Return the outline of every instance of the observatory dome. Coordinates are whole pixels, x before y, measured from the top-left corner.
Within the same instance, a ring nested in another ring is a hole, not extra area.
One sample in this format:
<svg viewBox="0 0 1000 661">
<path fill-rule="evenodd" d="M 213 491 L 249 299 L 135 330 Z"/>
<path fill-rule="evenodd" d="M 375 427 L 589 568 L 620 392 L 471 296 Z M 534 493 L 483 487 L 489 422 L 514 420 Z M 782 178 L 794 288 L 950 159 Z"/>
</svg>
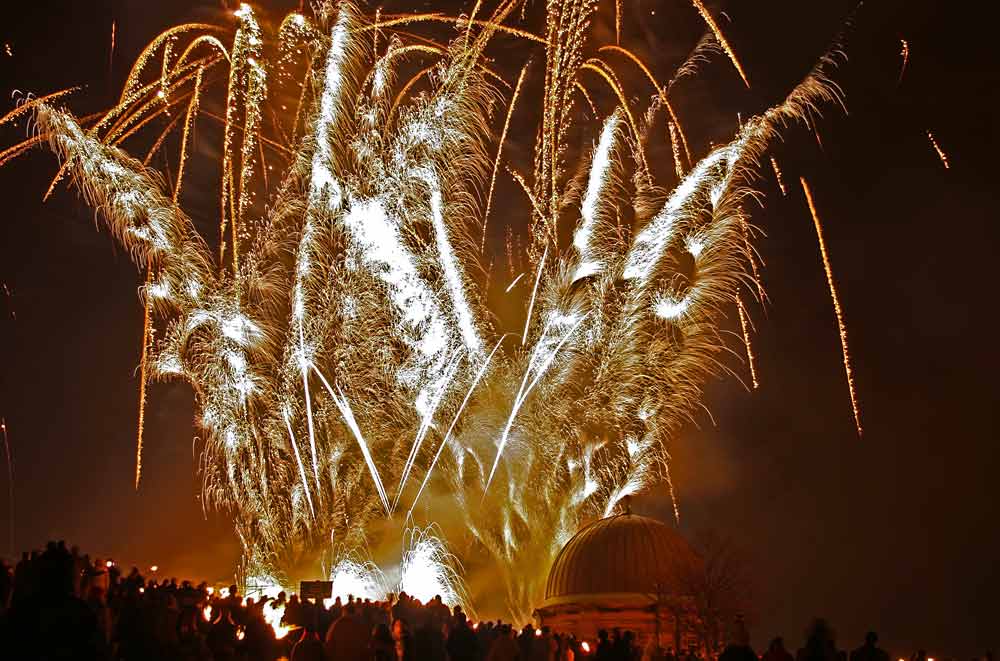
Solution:
<svg viewBox="0 0 1000 661">
<path fill-rule="evenodd" d="M 686 540 L 672 526 L 648 517 L 627 513 L 598 520 L 581 529 L 559 552 L 549 572 L 543 603 L 536 611 L 538 622 L 559 631 L 575 633 L 580 639 L 594 640 L 599 630 L 617 628 L 635 632 L 641 644 L 654 640 L 664 647 L 678 647 L 696 644 L 690 595 L 686 595 L 680 578 L 700 561 Z"/>
<path fill-rule="evenodd" d="M 654 599 L 656 593 L 677 593 L 676 574 L 679 566 L 694 561 L 695 556 L 686 540 L 671 526 L 651 518 L 628 513 L 601 519 L 583 528 L 566 544 L 557 556 L 549 573 L 545 593 L 545 603 L 562 602 L 583 596 L 610 595 L 642 595 Z"/>
</svg>

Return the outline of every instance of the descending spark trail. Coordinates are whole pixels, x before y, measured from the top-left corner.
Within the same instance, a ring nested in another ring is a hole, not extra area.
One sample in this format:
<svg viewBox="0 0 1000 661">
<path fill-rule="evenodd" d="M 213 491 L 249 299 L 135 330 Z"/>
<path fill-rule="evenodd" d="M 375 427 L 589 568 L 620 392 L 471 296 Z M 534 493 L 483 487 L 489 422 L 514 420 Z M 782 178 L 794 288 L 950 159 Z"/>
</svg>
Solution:
<svg viewBox="0 0 1000 661">
<path fill-rule="evenodd" d="M 701 0 L 692 0 L 694 5 L 718 41 L 723 50 L 731 61 L 747 87 L 749 88 L 750 84 L 743 68 L 714 18 L 711 15 Z"/>
<path fill-rule="evenodd" d="M 927 136 L 931 145 L 942 163 L 945 169 L 949 169 L 950 167 L 948 157 L 939 145 L 932 132 L 928 129 Z"/>
<path fill-rule="evenodd" d="M 780 190 L 783 196 L 787 196 L 787 190 L 784 181 L 782 172 L 775 158 L 771 155 L 770 162 Z"/>
<path fill-rule="evenodd" d="M 900 39 L 901 49 L 900 54 L 901 58 L 901 66 L 897 83 L 901 83 L 907 68 L 910 53 L 908 41 L 904 39 Z"/>
<path fill-rule="evenodd" d="M 524 346 L 527 340 L 529 330 L 530 326 L 539 284 L 540 283 L 547 256 L 547 247 L 539 263 L 534 285 L 531 296 L 527 313 L 524 330 L 522 334 L 522 340 L 521 345 Z"/>
<path fill-rule="evenodd" d="M 525 372 L 524 379 L 518 392 L 511 410 L 509 417 L 498 442 L 496 455 L 489 476 L 486 480 L 484 488 L 484 497 L 489 488 L 508 440 L 510 432 L 517 414 L 535 386 L 545 373 L 559 351 L 580 325 L 586 319 L 586 315 L 577 321 L 561 339 L 554 349 L 546 356 L 540 366 L 536 367 L 536 376 L 526 388 L 525 385 L 535 361 L 536 355 L 529 364 L 529 368 Z M 543 340 L 546 334 L 543 330 L 542 336 Z M 539 349 L 545 346 L 541 343 Z"/>
<path fill-rule="evenodd" d="M 9 544 L 8 555 L 13 558 L 14 556 L 14 516 L 15 512 L 14 497 L 14 489 L 13 466 L 7 427 L 5 419 L 0 416 L 0 429 L 3 435 L 8 474 L 8 495 L 9 517 L 9 533 L 8 540 Z"/>
<path fill-rule="evenodd" d="M 500 339 L 476 375 L 454 417 L 437 451 L 426 472 L 425 476 L 409 509 L 408 516 L 413 511 L 437 464 L 442 452 L 446 448 L 458 421 L 468 402 L 479 383 L 488 370 L 494 356 L 507 336 L 503 335 Z"/>
<path fill-rule="evenodd" d="M 109 54 L 109 74 L 111 73 L 113 66 L 114 58 L 116 47 L 116 38 L 117 26 L 116 21 L 112 21 L 111 34 Z"/>
<path fill-rule="evenodd" d="M 342 418 L 353 434 L 360 448 L 371 477 L 385 511 L 387 515 L 391 514 L 391 507 L 378 470 L 372 458 L 370 450 L 362 435 L 347 399 L 339 389 L 335 392 L 321 372 L 315 370 L 341 414 Z"/>
<path fill-rule="evenodd" d="M 737 306 L 741 327 L 753 388 L 758 390 L 759 384 L 756 368 L 756 362 L 750 338 L 750 331 L 748 317 L 745 307 L 741 299 L 737 295 Z"/>
<path fill-rule="evenodd" d="M 805 178 L 800 178 L 801 183 L 815 227 L 823 263 L 837 320 L 845 371 L 849 389 L 854 419 L 858 435 L 862 436 L 862 427 L 860 419 L 860 412 L 855 387 L 852 367 L 848 347 L 846 326 L 824 239 L 820 221 L 809 186 Z"/>
<path fill-rule="evenodd" d="M 508 286 L 505 291 L 505 293 L 509 293 L 518 283 L 523 277 L 524 273 L 522 272 L 515 277 Z"/>
<path fill-rule="evenodd" d="M 514 617 L 531 617 L 548 563 L 583 521 L 621 510 L 624 497 L 666 484 L 677 515 L 668 446 L 701 409 L 704 383 L 727 370 L 729 312 L 739 314 L 751 377 L 758 385 L 749 314 L 739 295 L 750 280 L 761 286 L 746 202 L 773 140 L 792 122 L 815 129 L 820 107 L 840 103 L 840 91 L 828 76 L 837 59 L 827 55 L 786 99 L 760 116 L 741 121 L 730 143 L 694 154 L 669 98 L 712 52 L 724 51 L 747 82 L 741 65 L 701 1 L 693 0 L 710 29 L 665 87 L 623 41 L 629 33 L 616 2 L 616 44 L 590 47 L 598 2 L 571 0 L 545 3 L 544 37 L 514 23 L 520 1 L 472 3 L 466 17 L 433 13 L 365 17 L 350 0 L 325 0 L 280 22 L 258 21 L 249 5 L 240 6 L 227 27 L 191 23 L 167 29 L 139 54 L 113 109 L 80 119 L 59 108 L 70 89 L 27 101 L 0 121 L 34 117 L 32 135 L 0 153 L 0 164 L 47 143 L 62 162 L 51 188 L 64 178 L 75 186 L 149 279 L 143 289 L 145 358 L 139 401 L 145 402 L 145 377 L 186 381 L 196 394 L 203 504 L 230 512 L 243 547 L 240 574 L 273 588 L 291 586 L 320 568 L 337 586 L 385 594 L 398 567 L 402 585 L 474 599 L 462 590 L 462 560 L 501 578 L 503 606 Z M 216 154 L 218 234 L 205 239 L 184 207 L 193 154 Z M 664 134 L 662 107 L 674 155 L 677 187 L 663 192 L 645 155 Z M 501 164 L 526 196 L 494 201 Z M 444 532 L 457 520 L 475 543 L 452 548 Z M 637 82 L 600 57 L 623 56 L 646 77 Z M 485 239 L 490 213 L 506 239 L 498 250 Z M 194 135 L 202 117 L 221 125 L 221 138 Z M 498 259 L 510 285 L 490 287 Z M 135 478 L 140 474 L 144 415 L 141 409 Z M 403 549 L 389 557 L 372 558 L 372 547 Z M 647 79 L 657 94 L 641 107 Z M 530 61 L 539 67 L 537 87 L 528 72 Z M 612 93 L 590 93 L 594 81 Z M 533 154 L 522 143 L 534 133 Z M 525 47 L 493 46 L 499 39 Z M 150 167 L 165 162 L 165 177 Z"/>
<path fill-rule="evenodd" d="M 491 207 L 498 169 L 501 158 L 504 143 L 505 143 L 510 123 L 521 88 L 529 66 L 527 63 L 522 69 L 512 95 L 502 132 L 498 144 L 496 158 L 494 162 L 493 171 L 491 177 L 489 190 L 487 197 L 486 209 L 483 216 L 483 231 L 482 236 L 481 251 L 485 250 L 487 231 L 487 223 Z"/>
<path fill-rule="evenodd" d="M 138 429 L 136 449 L 135 489 L 138 490 L 141 478 L 142 467 L 143 440 L 148 372 L 148 350 L 151 339 L 151 314 L 150 305 L 148 301 L 144 306 L 144 319 L 142 337 L 142 344 L 140 364 L 140 382 L 138 412 Z M 147 291 L 152 283 L 152 265 L 147 266 L 146 285 Z"/>
<path fill-rule="evenodd" d="M 315 509 L 313 505 L 310 490 L 309 483 L 293 432 L 287 411 L 283 411 L 282 413 L 285 424 L 287 428 L 290 442 L 293 449 L 296 461 L 299 471 L 303 490 L 306 496 L 310 511 L 315 517 Z"/>
</svg>

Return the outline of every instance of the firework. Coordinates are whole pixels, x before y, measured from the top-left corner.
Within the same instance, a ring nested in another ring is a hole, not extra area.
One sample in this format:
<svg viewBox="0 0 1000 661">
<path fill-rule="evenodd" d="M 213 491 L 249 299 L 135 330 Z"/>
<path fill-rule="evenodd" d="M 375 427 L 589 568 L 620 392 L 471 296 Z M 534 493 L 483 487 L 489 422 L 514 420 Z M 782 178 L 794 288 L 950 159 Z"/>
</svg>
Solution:
<svg viewBox="0 0 1000 661">
<path fill-rule="evenodd" d="M 901 49 L 900 51 L 901 61 L 900 71 L 897 83 L 901 83 L 907 67 L 910 53 L 908 40 L 900 38 Z"/>
<path fill-rule="evenodd" d="M 932 132 L 929 129 L 926 133 L 932 147 L 945 169 L 950 169 L 950 164 L 947 156 L 936 140 Z"/>
<path fill-rule="evenodd" d="M 837 321 L 842 351 L 844 367 L 849 389 L 853 415 L 858 435 L 862 436 L 862 427 L 860 419 L 860 411 L 856 391 L 848 346 L 846 325 L 829 258 L 818 213 L 816 209 L 811 191 L 807 182 L 803 177 L 799 179 L 806 197 L 808 207 L 814 223 L 823 264 Z"/>
<path fill-rule="evenodd" d="M 15 512 L 14 499 L 14 488 L 13 465 L 10 448 L 7 426 L 4 418 L 0 417 L 0 430 L 3 436 L 8 476 L 8 496 L 9 518 L 9 535 L 8 540 L 10 557 L 14 557 L 14 516 Z"/>
<path fill-rule="evenodd" d="M 747 358 L 753 389 L 759 388 L 759 383 L 756 370 L 756 362 L 750 338 L 750 324 L 747 312 L 741 298 L 737 295 L 737 307 Z"/>
<path fill-rule="evenodd" d="M 116 21 L 112 21 L 109 54 L 109 73 L 111 72 L 113 65 L 116 47 L 117 27 Z"/>
<path fill-rule="evenodd" d="M 775 158 L 771 155 L 770 162 L 777 182 L 780 190 L 783 196 L 787 196 L 787 190 L 784 181 L 782 172 Z"/>
<path fill-rule="evenodd" d="M 729 44 L 718 25 L 701 0 L 692 0 L 695 7 L 718 41 L 719 45 L 726 54 L 739 74 L 745 84 L 749 89 L 750 85 L 747 76 L 735 53 Z"/>
<path fill-rule="evenodd" d="M 529 617 L 548 563 L 583 521 L 614 512 L 627 496 L 665 483 L 671 495 L 668 443 L 701 407 L 702 383 L 725 368 L 727 311 L 739 313 L 754 383 L 756 376 L 741 288 L 759 283 L 744 202 L 753 194 L 748 182 L 778 130 L 793 120 L 811 126 L 819 106 L 840 101 L 827 56 L 782 104 L 743 123 L 732 141 L 695 160 L 666 93 L 714 49 L 722 48 L 746 81 L 746 75 L 711 15 L 694 1 L 712 31 L 664 87 L 648 66 L 623 47 L 605 48 L 634 62 L 657 91 L 651 105 L 668 110 L 678 184 L 664 200 L 646 157 L 654 114 L 637 107 L 623 77 L 588 42 L 596 1 L 547 2 L 543 36 L 509 24 L 520 2 L 508 0 L 488 17 L 478 2 L 468 19 L 432 14 L 365 17 L 350 3 L 320 3 L 310 17 L 292 13 L 272 37 L 244 4 L 234 13 L 230 48 L 223 44 L 226 28 L 192 24 L 166 30 L 143 52 L 129 75 L 118 105 L 102 115 L 79 119 L 53 106 L 54 97 L 31 102 L 38 133 L 11 155 L 45 141 L 63 160 L 56 181 L 68 176 L 149 276 L 141 292 L 149 312 L 143 362 L 152 378 L 185 380 L 196 394 L 202 448 L 203 502 L 231 512 L 244 549 L 240 570 L 247 583 L 288 586 L 326 566 L 338 592 L 381 595 L 387 586 L 468 602 L 462 572 L 487 571 L 500 578 L 510 615 Z M 180 203 L 193 126 L 201 117 L 222 122 L 218 236 L 202 238 Z M 523 325 L 493 311 L 482 275 L 487 220 L 500 163 L 526 194 L 527 204 L 504 200 L 509 295 L 524 277 Z M 540 107 L 528 111 L 526 63 L 517 63 L 506 104 L 488 52 L 496 39 L 516 39 L 545 54 Z M 514 112 L 539 117 L 533 162 L 526 171 L 503 157 Z M 178 145 L 177 180 L 168 192 L 147 165 Z M 159 124 L 145 163 L 128 156 L 125 143 Z M 456 30 L 449 44 L 410 32 L 434 22 Z M 589 125 L 575 104 L 581 97 L 601 120 Z M 593 149 L 575 150 L 569 137 L 591 135 Z M 610 89 L 616 105 L 587 90 L 595 82 Z M 468 532 L 460 549 L 448 535 L 453 524 Z M 375 563 L 368 544 L 396 549 Z M 400 84 L 396 77 L 407 60 L 417 73 Z M 225 105 L 224 117 L 211 113 L 206 98 Z M 265 178 L 274 167 L 281 183 L 272 188 Z"/>
</svg>

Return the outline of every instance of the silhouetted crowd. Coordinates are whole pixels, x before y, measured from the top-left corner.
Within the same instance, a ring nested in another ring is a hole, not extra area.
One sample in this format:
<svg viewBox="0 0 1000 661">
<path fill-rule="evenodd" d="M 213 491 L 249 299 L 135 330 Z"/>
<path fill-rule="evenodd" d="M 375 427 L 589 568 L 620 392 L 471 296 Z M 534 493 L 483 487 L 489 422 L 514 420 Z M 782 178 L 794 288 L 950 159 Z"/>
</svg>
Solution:
<svg viewBox="0 0 1000 661">
<path fill-rule="evenodd" d="M 378 601 L 348 597 L 347 601 L 300 600 L 296 595 L 257 598 L 240 596 L 235 585 L 221 591 L 187 581 L 146 579 L 135 567 L 125 576 L 114 562 L 89 557 L 52 541 L 44 551 L 26 552 L 14 568 L 0 564 L 0 659 L 22 660 L 127 661 L 545 661 L 572 661 L 581 657 L 605 661 L 712 661 L 694 649 L 676 653 L 671 649 L 640 648 L 632 631 L 600 631 L 597 640 L 587 641 L 529 625 L 520 628 L 498 621 L 470 623 L 460 606 L 449 608 L 438 596 L 425 604 L 403 593 Z M 778 637 L 760 658 L 756 655 L 742 626 L 716 661 L 889 661 L 888 655 L 878 647 L 876 634 L 869 634 L 864 645 L 849 655 L 836 649 L 831 629 L 821 620 L 813 624 L 804 647 L 793 657 Z M 910 661 L 934 661 L 920 651 Z"/>
</svg>

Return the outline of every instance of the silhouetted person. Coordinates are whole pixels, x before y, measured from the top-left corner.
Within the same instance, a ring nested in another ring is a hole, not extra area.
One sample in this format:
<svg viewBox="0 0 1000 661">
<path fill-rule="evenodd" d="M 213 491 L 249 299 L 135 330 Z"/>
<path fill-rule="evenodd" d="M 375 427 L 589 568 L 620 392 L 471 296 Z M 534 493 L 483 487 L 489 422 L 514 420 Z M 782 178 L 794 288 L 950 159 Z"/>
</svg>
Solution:
<svg viewBox="0 0 1000 661">
<path fill-rule="evenodd" d="M 391 630 L 394 645 L 395 657 L 396 661 L 418 661 L 409 628 L 405 620 L 397 618 L 393 622 Z M 402 598 L 404 593 L 400 593 Z"/>
<path fill-rule="evenodd" d="M 358 615 L 353 600 L 349 600 L 341 617 L 331 624 L 325 638 L 324 651 L 327 658 L 339 661 L 362 661 L 367 655 L 370 636 L 370 629 Z"/>
<path fill-rule="evenodd" d="M 292 649 L 290 661 L 324 661 L 325 657 L 324 652 L 324 646 L 315 633 L 311 632 L 307 629 L 301 629 L 301 636 Z"/>
<path fill-rule="evenodd" d="M 531 661 L 534 642 L 534 627 L 529 624 L 525 624 L 522 628 L 518 636 L 517 641 L 520 658 L 524 661 Z"/>
<path fill-rule="evenodd" d="M 793 656 L 785 649 L 783 637 L 776 637 L 771 642 L 768 649 L 762 657 L 760 661 L 794 661 Z"/>
<path fill-rule="evenodd" d="M 595 658 L 599 661 L 614 661 L 614 652 L 613 645 L 606 630 L 602 629 L 598 631 L 598 641 L 595 652 Z"/>
<path fill-rule="evenodd" d="M 460 612 L 456 618 L 447 640 L 447 651 L 450 661 L 476 661 L 479 657 L 478 640 L 475 633 L 468 624 L 465 614 Z"/>
<path fill-rule="evenodd" d="M 510 624 L 504 624 L 499 627 L 499 631 L 490 648 L 489 653 L 486 657 L 486 661 L 517 661 L 521 659 L 519 646 L 514 639 L 512 630 Z"/>
<path fill-rule="evenodd" d="M 888 661 L 888 654 L 877 646 L 878 637 L 875 632 L 867 632 L 864 645 L 854 650 L 850 656 L 850 661 Z"/>
<path fill-rule="evenodd" d="M 797 661 L 839 661 L 839 655 L 836 649 L 834 633 L 827 622 L 822 619 L 816 619 L 808 630 L 805 647 L 799 650 L 796 656 Z"/>
<path fill-rule="evenodd" d="M 719 661 L 757 661 L 757 656 L 750 645 L 749 640 L 749 634 L 747 631 L 742 618 L 737 618 L 732 630 L 729 643 L 719 657 Z"/>
<path fill-rule="evenodd" d="M 395 661 L 394 643 L 388 626 L 381 623 L 373 627 L 371 638 L 369 645 L 369 653 L 372 661 Z"/>
<path fill-rule="evenodd" d="M 30 593 L 22 599 L 17 599 L 8 616 L 10 638 L 3 642 L 3 651 L 9 658 L 30 661 L 35 659 L 84 661 L 105 659 L 103 636 L 96 617 L 87 604 L 75 595 L 74 559 L 61 541 L 58 545 L 50 542 L 42 555 L 28 559 L 30 566 L 26 568 L 26 579 L 35 584 L 29 586 Z"/>
</svg>

